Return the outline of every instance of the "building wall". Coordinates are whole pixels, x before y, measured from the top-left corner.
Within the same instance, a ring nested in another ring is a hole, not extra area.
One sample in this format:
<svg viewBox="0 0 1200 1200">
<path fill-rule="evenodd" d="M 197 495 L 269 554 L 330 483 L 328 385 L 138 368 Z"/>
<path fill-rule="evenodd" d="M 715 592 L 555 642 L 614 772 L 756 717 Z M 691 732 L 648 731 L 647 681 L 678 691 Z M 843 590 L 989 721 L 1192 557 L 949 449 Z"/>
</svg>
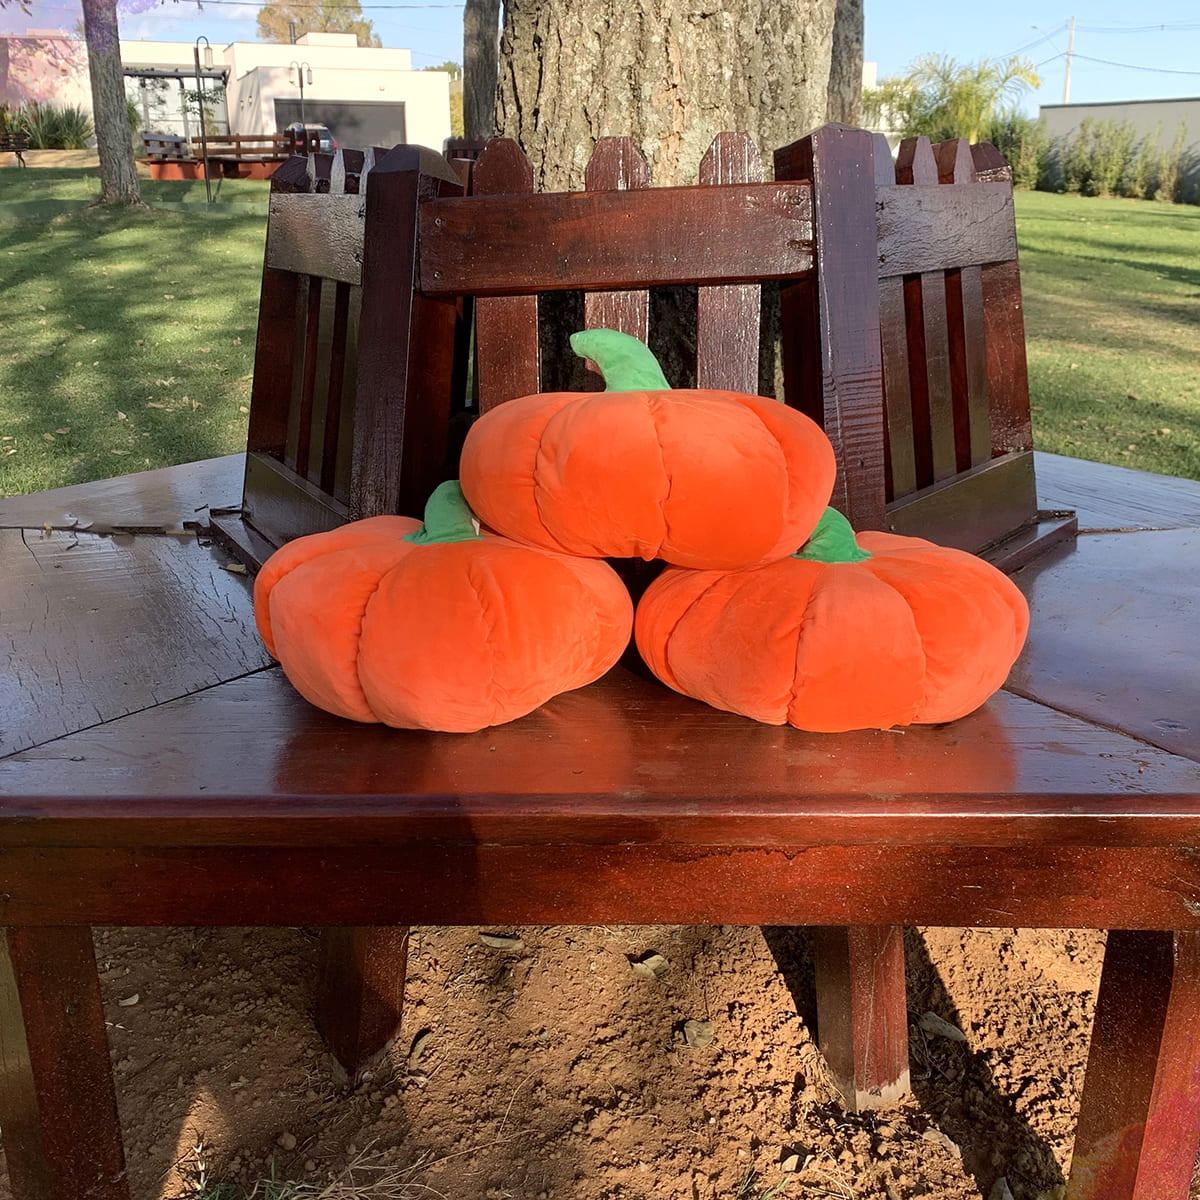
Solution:
<svg viewBox="0 0 1200 1200">
<path fill-rule="evenodd" d="M 309 34 L 292 44 L 241 42 L 213 46 L 213 67 L 228 69 L 226 105 L 231 133 L 257 134 L 275 132 L 274 98 L 298 98 L 293 62 L 307 64 L 314 80 L 305 86 L 305 100 L 404 102 L 409 141 L 439 149 L 450 135 L 449 78 L 445 73 L 413 71 L 408 49 L 358 47 L 352 34 Z M 76 104 L 91 111 L 91 97 L 84 50 L 81 43 L 56 30 L 45 34 L 0 38 L 0 101 L 48 100 L 61 104 Z M 196 60 L 192 42 L 158 42 L 125 40 L 120 43 L 124 67 L 191 70 Z M 178 110 L 177 81 L 170 81 L 169 104 Z"/>
<path fill-rule="evenodd" d="M 313 82 L 304 86 L 305 101 L 337 100 L 405 103 L 408 141 L 438 149 L 450 135 L 449 100 L 449 76 L 440 72 L 402 71 L 342 65 L 318 67 L 315 60 L 312 64 Z M 262 133 L 275 131 L 275 99 L 297 99 L 299 95 L 294 67 L 261 65 L 230 81 L 227 98 L 231 132 Z"/>
<path fill-rule="evenodd" d="M 1053 139 L 1071 135 L 1085 119 L 1099 122 L 1132 123 L 1141 136 L 1156 136 L 1161 149 L 1169 149 L 1174 143 L 1182 122 L 1186 127 L 1184 145 L 1200 154 L 1200 98 L 1179 99 L 1056 105 L 1042 105 L 1039 112 L 1047 133 Z"/>
</svg>

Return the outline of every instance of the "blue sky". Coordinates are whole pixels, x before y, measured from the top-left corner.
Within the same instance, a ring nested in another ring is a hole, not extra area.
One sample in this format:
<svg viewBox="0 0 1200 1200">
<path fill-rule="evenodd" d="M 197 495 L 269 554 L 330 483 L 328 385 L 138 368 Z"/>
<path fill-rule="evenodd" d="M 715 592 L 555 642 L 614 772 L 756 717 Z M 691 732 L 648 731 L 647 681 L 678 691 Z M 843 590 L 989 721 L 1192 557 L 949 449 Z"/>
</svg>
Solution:
<svg viewBox="0 0 1200 1200">
<path fill-rule="evenodd" d="M 1029 0 L 976 7 L 970 0 L 866 0 L 866 58 L 877 63 L 880 76 L 902 72 L 915 57 L 928 52 L 946 53 L 963 62 L 1021 51 L 1037 65 L 1044 85 L 1023 104 L 1033 114 L 1038 104 L 1062 102 L 1068 18 L 1077 18 L 1069 98 L 1075 102 L 1200 96 L 1200 7 L 1195 0 L 1150 0 L 1145 9 L 1117 0 L 1066 1 L 1071 6 L 1057 11 Z M 166 0 L 141 13 L 121 15 L 122 36 L 162 40 L 192 41 L 202 33 L 215 43 L 254 39 L 254 5 L 225 0 L 197 0 Z M 386 46 L 408 47 L 418 68 L 461 58 L 461 5 L 433 2 L 422 5 L 363 0 L 364 14 L 372 19 Z M 27 18 L 13 5 L 0 10 L 0 32 L 22 32 L 28 28 L 72 28 L 79 18 L 79 0 L 35 0 L 32 17 Z M 133 0 L 131 7 L 144 7 L 153 0 Z"/>
</svg>

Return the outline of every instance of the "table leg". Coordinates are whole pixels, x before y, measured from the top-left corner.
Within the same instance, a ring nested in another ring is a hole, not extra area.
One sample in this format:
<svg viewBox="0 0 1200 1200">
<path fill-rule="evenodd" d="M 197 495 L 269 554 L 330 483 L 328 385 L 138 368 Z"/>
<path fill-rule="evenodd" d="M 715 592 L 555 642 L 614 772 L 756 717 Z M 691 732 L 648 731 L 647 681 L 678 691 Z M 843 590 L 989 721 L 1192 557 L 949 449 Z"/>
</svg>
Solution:
<svg viewBox="0 0 1200 1200">
<path fill-rule="evenodd" d="M 1067 1194 L 1069 1200 L 1186 1200 L 1200 1139 L 1200 932 L 1110 931 L 1107 942 Z"/>
<path fill-rule="evenodd" d="M 13 1200 L 129 1200 L 124 1154 L 91 931 L 88 927 L 9 928 L 0 936 L 0 1118 Z"/>
<path fill-rule="evenodd" d="M 883 1107 L 897 1102 L 909 1092 L 908 1034 L 903 929 L 898 926 L 854 926 L 814 928 L 813 953 L 816 987 L 818 1044 L 851 1112 Z"/>
<path fill-rule="evenodd" d="M 322 960 L 317 1003 L 317 1024 L 332 1053 L 352 1078 L 378 1054 L 399 1029 L 402 1017 L 409 932 L 408 927 L 325 928 L 322 934 Z"/>
</svg>

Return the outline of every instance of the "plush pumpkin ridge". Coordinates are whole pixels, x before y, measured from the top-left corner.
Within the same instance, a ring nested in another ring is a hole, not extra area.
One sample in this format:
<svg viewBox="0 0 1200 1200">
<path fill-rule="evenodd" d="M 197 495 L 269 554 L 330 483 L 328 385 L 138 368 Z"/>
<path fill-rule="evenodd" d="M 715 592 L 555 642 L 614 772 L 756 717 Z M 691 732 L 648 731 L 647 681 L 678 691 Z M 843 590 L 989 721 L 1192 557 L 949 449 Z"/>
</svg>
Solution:
<svg viewBox="0 0 1200 1200">
<path fill-rule="evenodd" d="M 449 544 L 473 540 L 483 540 L 478 521 L 467 504 L 457 481 L 447 481 L 435 488 L 426 503 L 423 522 L 419 527 L 402 536 L 401 540 L 417 546 Z M 361 666 L 363 654 L 363 629 L 368 608 L 386 582 L 404 566 L 404 560 L 399 560 L 380 575 L 367 597 L 359 616 L 353 666 L 354 679 L 365 707 L 374 714 L 376 708 L 368 699 L 362 683 Z M 467 580 L 473 586 L 468 563 Z M 494 651 L 487 642 L 494 664 Z"/>
<path fill-rule="evenodd" d="M 664 398 L 653 394 L 679 392 L 686 394 L 690 389 L 672 389 L 653 353 L 640 340 L 606 329 L 591 329 L 573 333 L 569 339 L 572 350 L 579 356 L 595 363 L 605 382 L 604 393 L 646 392 L 646 410 L 655 432 L 655 442 L 667 491 L 656 504 L 662 520 L 663 533 L 655 547 L 653 558 L 661 557 L 662 545 L 674 535 L 666 510 L 674 485 L 674 479 L 663 448 L 662 437 Z M 726 398 L 737 405 L 740 412 L 754 419 L 782 468 L 784 494 L 780 512 L 789 513 L 791 503 L 791 479 L 782 445 L 761 414 L 752 406 L 741 402 L 742 394 L 728 389 L 707 388 L 702 390 L 711 395 Z M 544 524 L 545 512 L 538 499 L 537 459 L 549 434 L 550 422 L 546 423 L 539 435 L 533 477 L 535 506 Z"/>
</svg>

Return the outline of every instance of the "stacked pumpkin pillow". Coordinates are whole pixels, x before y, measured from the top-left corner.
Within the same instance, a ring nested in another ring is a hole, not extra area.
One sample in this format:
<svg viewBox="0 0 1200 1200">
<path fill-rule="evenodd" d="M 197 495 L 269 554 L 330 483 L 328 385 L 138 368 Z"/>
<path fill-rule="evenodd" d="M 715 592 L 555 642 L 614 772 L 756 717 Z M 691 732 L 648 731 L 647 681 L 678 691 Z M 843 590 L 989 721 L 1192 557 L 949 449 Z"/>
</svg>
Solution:
<svg viewBox="0 0 1200 1200">
<path fill-rule="evenodd" d="M 954 720 L 982 704 L 1002 683 L 1022 646 L 1029 622 L 1026 601 L 1007 577 L 972 555 L 885 533 L 855 534 L 829 503 L 836 470 L 831 444 L 814 421 L 775 400 L 719 390 L 672 390 L 645 345 L 613 330 L 591 330 L 570 339 L 576 352 L 596 363 L 607 381 L 605 393 L 540 393 L 503 404 L 475 422 L 462 449 L 461 484 L 443 484 L 431 499 L 424 525 L 403 517 L 377 517 L 290 543 L 267 561 L 255 584 L 256 615 L 263 638 L 297 689 L 312 702 L 342 716 L 410 728 L 468 731 L 520 717 L 558 693 L 592 683 L 618 661 L 634 625 L 638 651 L 659 680 L 686 695 L 760 721 L 828 732 Z M 662 559 L 668 564 L 634 609 L 624 586 L 604 558 Z"/>
</svg>

